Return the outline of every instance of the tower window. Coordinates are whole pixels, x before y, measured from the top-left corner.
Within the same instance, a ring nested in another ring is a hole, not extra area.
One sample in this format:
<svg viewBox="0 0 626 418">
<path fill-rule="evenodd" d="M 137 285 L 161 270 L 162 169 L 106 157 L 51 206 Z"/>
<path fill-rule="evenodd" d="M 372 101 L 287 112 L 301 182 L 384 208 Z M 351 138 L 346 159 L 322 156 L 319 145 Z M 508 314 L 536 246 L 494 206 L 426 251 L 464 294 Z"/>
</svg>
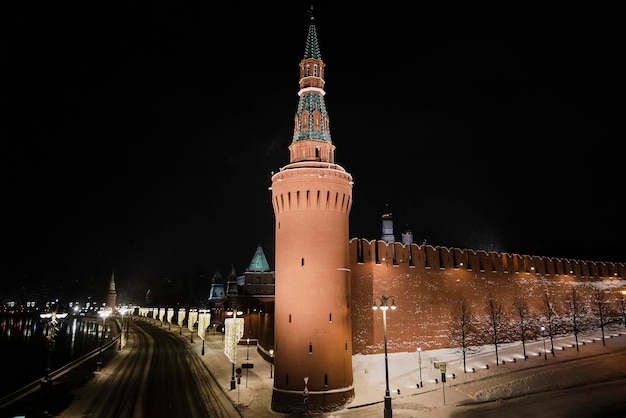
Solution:
<svg viewBox="0 0 626 418">
<path fill-rule="evenodd" d="M 312 348 L 312 344 L 310 341 L 309 348 L 309 354 L 312 354 L 313 349 Z"/>
</svg>

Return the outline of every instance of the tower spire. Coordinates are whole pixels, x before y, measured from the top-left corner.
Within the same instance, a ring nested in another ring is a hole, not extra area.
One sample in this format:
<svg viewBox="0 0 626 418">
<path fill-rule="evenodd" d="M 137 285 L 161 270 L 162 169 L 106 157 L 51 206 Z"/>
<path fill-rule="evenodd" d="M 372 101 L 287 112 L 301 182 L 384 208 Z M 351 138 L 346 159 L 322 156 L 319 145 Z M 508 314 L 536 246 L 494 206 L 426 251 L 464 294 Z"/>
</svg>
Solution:
<svg viewBox="0 0 626 418">
<path fill-rule="evenodd" d="M 299 65 L 300 71 L 299 89 L 298 94 L 300 98 L 294 121 L 294 130 L 292 142 L 290 148 L 290 162 L 311 161 L 334 162 L 334 152 L 335 148 L 332 143 L 330 131 L 330 119 L 325 104 L 324 97 L 326 93 L 324 89 L 325 81 L 324 77 L 325 65 L 322 60 L 315 22 L 311 13 L 311 18 L 308 30 L 304 55 Z"/>
</svg>

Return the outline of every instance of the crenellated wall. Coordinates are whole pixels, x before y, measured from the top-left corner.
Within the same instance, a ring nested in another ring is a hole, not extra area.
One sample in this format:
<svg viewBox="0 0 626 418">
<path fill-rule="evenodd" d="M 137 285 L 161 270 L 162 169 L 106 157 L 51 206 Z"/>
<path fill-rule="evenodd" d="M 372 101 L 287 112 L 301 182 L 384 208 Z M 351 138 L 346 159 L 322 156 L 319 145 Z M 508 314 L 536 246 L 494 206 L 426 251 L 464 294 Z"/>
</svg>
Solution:
<svg viewBox="0 0 626 418">
<path fill-rule="evenodd" d="M 476 311 L 484 309 L 486 295 L 491 294 L 506 308 L 511 308 L 515 295 L 522 295 L 534 310 L 538 313 L 546 290 L 556 301 L 565 299 L 572 283 L 602 282 L 609 287 L 623 288 L 626 264 L 574 260 L 491 252 L 413 244 L 389 243 L 356 239 L 349 240 L 352 298 L 353 354 L 369 354 L 380 353 L 384 351 L 382 316 L 381 312 L 372 310 L 373 299 L 380 296 L 395 297 L 397 311 L 387 310 L 387 335 L 389 352 L 403 352 L 414 351 L 419 347 L 425 350 L 447 348 L 450 344 L 450 313 L 455 303 L 465 296 L 470 300 Z"/>
</svg>

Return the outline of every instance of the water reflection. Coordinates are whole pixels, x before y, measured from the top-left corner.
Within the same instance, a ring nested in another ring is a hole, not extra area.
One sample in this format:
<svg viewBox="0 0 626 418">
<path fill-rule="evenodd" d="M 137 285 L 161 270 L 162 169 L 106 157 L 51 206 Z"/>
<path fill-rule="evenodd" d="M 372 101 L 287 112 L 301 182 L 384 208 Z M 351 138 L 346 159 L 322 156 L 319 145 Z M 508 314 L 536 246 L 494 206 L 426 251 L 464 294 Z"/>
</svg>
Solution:
<svg viewBox="0 0 626 418">
<path fill-rule="evenodd" d="M 48 367 L 52 370 L 56 370 L 66 364 L 99 347 L 99 332 L 102 321 L 97 318 L 74 316 L 70 316 L 58 321 L 52 327 L 46 326 L 51 318 L 41 318 L 36 314 L 0 314 L 0 358 L 18 367 L 10 367 L 11 371 L 0 380 L 0 397 L 7 395 L 43 377 Z M 114 325 L 108 327 L 115 331 Z M 49 345 L 52 338 L 53 344 Z"/>
</svg>

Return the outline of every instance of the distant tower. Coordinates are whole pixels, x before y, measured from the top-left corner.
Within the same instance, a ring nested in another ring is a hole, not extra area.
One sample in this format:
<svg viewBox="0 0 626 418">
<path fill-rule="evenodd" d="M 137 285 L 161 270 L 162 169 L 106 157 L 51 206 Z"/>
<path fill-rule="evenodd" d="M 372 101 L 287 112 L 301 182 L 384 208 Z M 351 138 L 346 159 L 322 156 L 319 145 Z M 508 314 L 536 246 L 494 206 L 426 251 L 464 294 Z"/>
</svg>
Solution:
<svg viewBox="0 0 626 418">
<path fill-rule="evenodd" d="M 406 245 L 408 250 L 408 261 L 409 265 L 413 265 L 412 245 L 410 244 L 413 244 L 413 234 L 411 230 L 406 229 L 402 234 L 402 244 Z"/>
<path fill-rule="evenodd" d="M 413 242 L 413 234 L 411 230 L 405 230 L 402 234 L 402 244 L 412 244 Z"/>
<path fill-rule="evenodd" d="M 208 300 L 212 302 L 223 301 L 225 298 L 224 280 L 219 270 L 213 276 Z"/>
<path fill-rule="evenodd" d="M 261 245 L 259 244 L 248 267 L 244 273 L 244 289 L 243 293 L 247 295 L 273 295 L 275 287 L 274 274 L 271 270 L 268 262 Z"/>
<path fill-rule="evenodd" d="M 239 294 L 238 287 L 237 277 L 236 273 L 235 268 L 232 264 L 231 266 L 231 270 L 227 278 L 227 287 L 226 294 L 229 296 L 236 296 Z"/>
<path fill-rule="evenodd" d="M 349 215 L 352 203 L 352 176 L 334 162 L 334 146 L 331 140 L 328 115 L 324 100 L 324 77 L 325 65 L 321 57 L 314 20 L 311 14 L 304 57 L 300 63 L 299 100 L 292 143 L 289 147 L 291 161 L 272 177 L 272 203 L 276 219 L 275 228 L 275 275 L 274 360 L 275 370 L 271 409 L 279 412 L 294 413 L 337 410 L 353 399 L 351 297 L 349 254 Z"/>
<path fill-rule="evenodd" d="M 393 218 L 392 213 L 385 213 L 382 217 L 382 235 L 381 239 L 387 243 L 395 243 L 395 238 L 393 226 Z"/>
<path fill-rule="evenodd" d="M 116 286 L 115 282 L 114 273 L 113 272 L 109 283 L 109 284 L 106 301 L 106 306 L 109 308 L 116 308 L 117 304 L 117 299 Z"/>
</svg>

